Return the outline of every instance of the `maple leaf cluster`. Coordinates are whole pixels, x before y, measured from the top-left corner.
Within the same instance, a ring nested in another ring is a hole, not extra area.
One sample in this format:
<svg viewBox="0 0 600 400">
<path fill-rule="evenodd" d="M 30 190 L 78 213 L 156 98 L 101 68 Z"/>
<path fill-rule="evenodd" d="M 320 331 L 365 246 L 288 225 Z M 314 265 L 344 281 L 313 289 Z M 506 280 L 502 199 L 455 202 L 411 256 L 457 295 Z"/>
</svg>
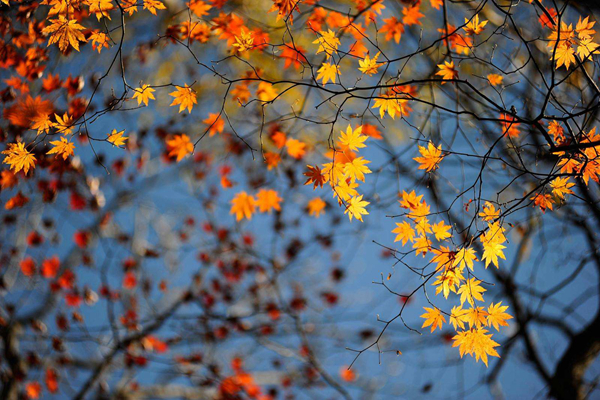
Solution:
<svg viewBox="0 0 600 400">
<path fill-rule="evenodd" d="M 364 126 L 353 127 L 349 124 L 346 131 L 341 131 L 335 146 L 326 156 L 332 162 L 325 163 L 320 167 L 307 165 L 308 171 L 303 174 L 308 178 L 304 185 L 313 184 L 313 190 L 328 183 L 333 193 L 333 197 L 337 198 L 339 206 L 344 205 L 345 209 L 344 213 L 348 214 L 350 221 L 354 218 L 362 222 L 362 215 L 369 215 L 366 206 L 370 204 L 358 192 L 359 182 L 365 182 L 365 175 L 372 172 L 367 165 L 371 162 L 357 155 L 359 149 L 366 147 L 365 141 L 369 138 L 363 132 Z"/>
<path fill-rule="evenodd" d="M 576 63 L 576 55 L 579 56 L 581 63 L 591 59 L 594 54 L 600 54 L 598 49 L 600 45 L 594 42 L 593 38 L 595 31 L 593 28 L 595 21 L 589 21 L 589 17 L 582 18 L 580 17 L 574 29 L 572 24 L 567 24 L 564 20 L 560 22 L 560 28 L 557 20 L 553 20 L 551 27 L 552 31 L 548 38 L 548 48 L 552 55 L 552 59 L 556 62 L 556 70 L 562 66 L 568 70 L 571 65 Z"/>
<path fill-rule="evenodd" d="M 413 190 L 409 193 L 402 191 L 399 206 L 407 210 L 404 221 L 397 223 L 392 233 L 396 234 L 395 242 L 400 241 L 404 247 L 410 242 L 415 255 L 425 256 L 431 254 L 431 264 L 435 266 L 435 271 L 426 275 L 426 281 L 433 280 L 436 295 L 442 293 L 447 300 L 452 292 L 459 297 L 460 305 L 453 306 L 449 313 L 435 306 L 425 308 L 423 328 L 430 327 L 431 332 L 443 328 L 443 324 L 449 322 L 457 333 L 453 338 L 455 347 L 459 347 L 460 355 L 469 354 L 488 365 L 488 356 L 500 357 L 495 348 L 500 345 L 492 339 L 486 328 L 492 326 L 498 331 L 501 326 L 508 326 L 507 321 L 513 317 L 505 312 L 509 307 L 491 303 L 487 310 L 476 302 L 485 302 L 483 294 L 487 289 L 482 286 L 483 282 L 475 277 L 475 264 L 478 260 L 475 249 L 466 245 L 453 249 L 452 240 L 452 226 L 446 224 L 443 219 L 434 224 L 430 222 L 431 209 L 424 199 Z M 480 236 L 483 252 L 482 256 L 486 269 L 490 263 L 499 268 L 499 259 L 505 259 L 504 253 L 506 238 L 504 234 L 505 230 L 500 223 L 500 210 L 496 210 L 495 205 L 487 201 L 478 217 L 487 223 L 488 227 Z M 440 160 L 441 146 L 437 148 L 430 142 L 428 148 L 420 147 L 422 156 L 414 159 L 421 164 L 420 168 L 430 171 L 435 169 Z M 466 303 L 470 308 L 463 308 Z"/>
<path fill-rule="evenodd" d="M 281 211 L 281 202 L 284 200 L 278 195 L 277 191 L 270 189 L 260 189 L 256 194 L 256 196 L 249 195 L 244 191 L 237 193 L 231 202 L 232 204 L 230 214 L 235 214 L 237 222 L 244 218 L 251 219 L 257 208 L 262 213 L 269 213 L 273 210 L 277 211 Z"/>
</svg>

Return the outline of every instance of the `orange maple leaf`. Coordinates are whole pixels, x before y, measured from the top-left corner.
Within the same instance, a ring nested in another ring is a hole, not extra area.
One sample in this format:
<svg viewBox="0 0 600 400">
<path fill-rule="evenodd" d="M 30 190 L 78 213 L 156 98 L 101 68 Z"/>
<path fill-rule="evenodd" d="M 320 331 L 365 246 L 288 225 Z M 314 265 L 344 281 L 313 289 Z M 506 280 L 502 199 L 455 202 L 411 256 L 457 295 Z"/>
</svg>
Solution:
<svg viewBox="0 0 600 400">
<path fill-rule="evenodd" d="M 48 44 L 49 46 L 55 43 L 58 43 L 59 50 L 63 53 L 67 52 L 70 46 L 79 52 L 79 42 L 86 42 L 85 37 L 81 31 L 86 29 L 82 25 L 78 24 L 76 19 L 68 20 L 62 15 L 57 19 L 50 20 L 51 24 L 43 29 L 42 33 L 47 34 L 51 34 Z"/>
<path fill-rule="evenodd" d="M 278 21 L 281 19 L 288 20 L 289 18 L 290 24 L 293 24 L 293 11 L 298 11 L 299 13 L 299 8 L 297 6 L 302 0 L 273 0 L 273 5 L 269 12 L 278 11 L 277 20 Z"/>
<path fill-rule="evenodd" d="M 256 204 L 259 208 L 259 212 L 271 212 L 271 210 L 281 211 L 280 203 L 284 200 L 278 195 L 277 191 L 270 189 L 260 189 L 256 195 Z"/>
<path fill-rule="evenodd" d="M 306 145 L 306 144 L 296 139 L 290 138 L 291 139 L 287 139 L 286 144 L 287 151 L 290 156 L 296 159 L 301 159 L 304 155 L 306 151 L 305 149 Z"/>
<path fill-rule="evenodd" d="M 450 80 L 457 79 L 458 77 L 458 72 L 455 68 L 453 60 L 449 62 L 447 61 L 443 63 L 445 64 L 439 64 L 438 67 L 440 70 L 435 74 L 441 76 L 443 80 Z M 441 83 L 444 84 L 444 82 Z"/>
<path fill-rule="evenodd" d="M 394 17 L 382 20 L 386 23 L 380 29 L 380 33 L 386 33 L 385 40 L 389 42 L 392 38 L 398 44 L 401 38 L 401 36 L 404 32 L 404 25 L 398 20 Z"/>
<path fill-rule="evenodd" d="M 218 133 L 223 133 L 225 123 L 220 114 L 216 113 L 209 113 L 209 116 L 205 119 L 202 122 L 208 125 L 209 136 L 211 137 Z"/>
<path fill-rule="evenodd" d="M 239 221 L 244 218 L 251 219 L 257 205 L 254 197 L 247 194 L 244 190 L 235 196 L 231 202 L 232 204 L 230 211 L 230 214 L 236 214 L 236 220 Z"/>
<path fill-rule="evenodd" d="M 420 11 L 420 3 L 418 3 L 412 7 L 404 8 L 402 10 L 403 17 L 402 22 L 406 25 L 421 25 L 419 20 L 425 16 Z"/>
<path fill-rule="evenodd" d="M 182 159 L 187 155 L 193 152 L 194 146 L 191 142 L 189 137 L 185 133 L 180 135 L 176 135 L 171 139 L 166 141 L 168 152 L 170 157 L 177 156 L 176 160 L 179 162 Z"/>
<path fill-rule="evenodd" d="M 437 148 L 431 141 L 428 144 L 427 148 L 420 146 L 418 146 L 420 154 L 423 156 L 421 157 L 415 157 L 414 160 L 421 164 L 418 169 L 426 169 L 427 173 L 438 168 L 438 165 L 444 157 L 442 154 L 442 149 L 440 144 Z"/>
<path fill-rule="evenodd" d="M 554 200 L 553 200 L 551 195 L 549 194 L 542 194 L 538 193 L 533 197 L 529 199 L 533 201 L 534 201 L 534 207 L 537 206 L 541 209 L 541 211 L 545 213 L 546 209 L 548 209 L 553 210 L 553 206 Z"/>
<path fill-rule="evenodd" d="M 169 94 L 170 96 L 174 97 L 173 101 L 170 106 L 180 105 L 179 109 L 179 113 L 180 113 L 187 108 L 190 114 L 195 103 L 197 105 L 197 99 L 196 92 L 186 84 L 183 87 L 179 86 L 176 87 L 177 89 Z"/>
</svg>

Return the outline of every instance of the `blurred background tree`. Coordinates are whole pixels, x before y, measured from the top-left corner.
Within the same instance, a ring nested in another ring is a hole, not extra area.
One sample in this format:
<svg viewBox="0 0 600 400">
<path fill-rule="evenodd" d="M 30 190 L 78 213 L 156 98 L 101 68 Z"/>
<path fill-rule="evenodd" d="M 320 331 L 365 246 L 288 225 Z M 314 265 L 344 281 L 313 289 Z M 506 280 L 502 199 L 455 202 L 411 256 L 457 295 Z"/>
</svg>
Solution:
<svg viewBox="0 0 600 400">
<path fill-rule="evenodd" d="M 397 0 L 85 0 L 1 1 L 0 48 L 2 123 L 0 310 L 0 374 L 3 398 L 260 398 L 515 398 L 552 397 L 564 399 L 598 397 L 600 337 L 599 165 L 600 136 L 596 133 L 600 96 L 595 22 L 598 12 L 596 2 Z"/>
</svg>

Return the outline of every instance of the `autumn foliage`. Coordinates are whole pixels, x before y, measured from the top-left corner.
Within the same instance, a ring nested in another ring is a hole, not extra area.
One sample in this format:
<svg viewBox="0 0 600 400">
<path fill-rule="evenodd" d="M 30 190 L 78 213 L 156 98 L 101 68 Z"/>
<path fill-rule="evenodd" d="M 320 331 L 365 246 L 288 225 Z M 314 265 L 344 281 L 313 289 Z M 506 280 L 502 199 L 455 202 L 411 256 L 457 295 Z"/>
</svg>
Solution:
<svg viewBox="0 0 600 400">
<path fill-rule="evenodd" d="M 495 380 L 516 342 L 520 341 L 547 394 L 560 398 L 578 398 L 590 387 L 578 371 L 598 355 L 597 337 L 589 339 L 585 362 L 566 352 L 556 371 L 572 361 L 571 389 L 545 366 L 529 331 L 535 323 L 566 331 L 571 350 L 578 330 L 560 320 L 577 311 L 579 325 L 596 329 L 589 306 L 561 309 L 563 300 L 549 301 L 598 258 L 600 135 L 596 130 L 599 99 L 596 17 L 582 7 L 545 1 L 460 3 L 441 0 L 354 0 L 174 1 L 152 0 L 2 0 L 0 23 L 0 100 L 2 104 L 0 193 L 3 206 L 0 327 L 3 398 L 118 396 L 274 399 L 307 390 L 320 399 L 328 390 L 348 399 L 372 390 L 378 372 L 360 370 L 360 362 L 372 350 L 404 360 L 407 351 L 401 338 L 433 337 L 450 349 L 457 362 L 490 366 L 486 384 Z M 554 286 L 537 288 L 535 273 L 525 283 L 517 273 L 520 265 L 545 246 L 554 257 L 575 253 L 583 266 L 556 275 Z M 366 307 L 366 314 L 349 317 L 342 310 L 356 310 L 361 291 L 372 281 L 399 302 Z M 350 266 L 355 253 L 370 254 L 368 278 L 357 278 Z M 165 380 L 136 374 L 164 367 Z M 588 246 L 585 252 L 566 248 L 569 237 Z M 547 301 L 563 311 L 562 317 L 543 312 Z M 352 319 L 375 324 L 367 328 L 347 329 Z M 373 235 L 368 248 L 354 243 Z M 561 230 L 560 245 L 547 245 Z M 436 360 L 446 355 L 431 345 Z M 355 281 L 344 288 L 348 273 Z"/>
</svg>

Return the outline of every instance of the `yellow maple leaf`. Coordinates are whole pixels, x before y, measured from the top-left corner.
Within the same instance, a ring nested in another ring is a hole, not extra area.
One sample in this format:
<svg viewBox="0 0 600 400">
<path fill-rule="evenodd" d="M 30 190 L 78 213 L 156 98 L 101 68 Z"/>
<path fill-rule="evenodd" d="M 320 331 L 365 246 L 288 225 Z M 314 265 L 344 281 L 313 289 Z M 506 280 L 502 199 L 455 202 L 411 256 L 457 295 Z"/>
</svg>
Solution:
<svg viewBox="0 0 600 400">
<path fill-rule="evenodd" d="M 400 206 L 403 208 L 409 209 L 414 211 L 416 209 L 417 205 L 421 203 L 423 195 L 419 195 L 418 197 L 413 189 L 410 193 L 403 191 L 401 195 L 400 194 L 401 200 L 399 200 Z"/>
<path fill-rule="evenodd" d="M 466 310 L 462 309 L 462 306 L 453 306 L 450 317 L 449 322 L 454 328 L 455 330 L 459 329 L 457 328 L 464 329 L 464 325 L 466 321 L 465 318 Z"/>
<path fill-rule="evenodd" d="M 559 198 L 564 199 L 565 194 L 573 194 L 573 191 L 569 189 L 575 185 L 575 184 L 571 182 L 569 177 L 558 177 L 549 184 L 552 188 L 552 193 Z"/>
<path fill-rule="evenodd" d="M 160 1 L 158 0 L 144 0 L 144 4 L 143 8 L 149 11 L 154 15 L 158 15 L 156 13 L 157 8 L 159 10 L 166 9 L 165 5 Z"/>
<path fill-rule="evenodd" d="M 445 298 L 447 299 L 451 290 L 454 293 L 456 293 L 456 289 L 460 282 L 464 280 L 464 277 L 461 272 L 457 269 L 447 269 L 441 273 L 436 276 L 436 281 L 431 285 L 436 286 L 436 295 L 442 292 Z M 439 254 L 434 257 L 435 262 L 440 263 L 447 263 L 447 261 L 442 261 L 438 258 Z M 436 268 L 441 270 L 441 267 Z"/>
<path fill-rule="evenodd" d="M 380 96 L 374 99 L 374 104 L 371 108 L 379 108 L 380 117 L 383 118 L 386 112 L 393 120 L 397 114 L 401 116 L 405 113 L 404 112 L 402 104 L 407 100 L 397 98 L 397 95 L 391 93 L 387 93 Z"/>
<path fill-rule="evenodd" d="M 123 136 L 124 132 L 124 130 L 117 132 L 116 129 L 112 129 L 114 130 L 110 133 L 108 135 L 107 141 L 118 147 L 125 144 L 129 137 Z"/>
<path fill-rule="evenodd" d="M 403 246 L 409 241 L 414 242 L 416 232 L 408 222 L 404 221 L 400 223 L 396 223 L 396 228 L 391 232 L 397 234 L 394 240 L 396 242 L 401 240 Z"/>
<path fill-rule="evenodd" d="M 53 126 L 57 128 L 57 132 L 66 135 L 72 133 L 73 123 L 73 119 L 66 113 L 61 117 L 60 115 L 56 114 L 55 115 L 56 122 Z"/>
<path fill-rule="evenodd" d="M 79 42 L 86 42 L 85 36 L 80 31 L 85 30 L 85 27 L 77 23 L 77 20 L 68 20 L 62 15 L 56 19 L 50 20 L 51 24 L 43 29 L 42 33 L 51 35 L 49 39 L 48 46 L 58 42 L 59 51 L 66 53 L 70 45 L 72 47 L 77 51 L 79 51 Z"/>
<path fill-rule="evenodd" d="M 241 53 L 248 50 L 253 48 L 254 38 L 254 34 L 251 32 L 246 32 L 243 27 L 239 36 L 235 36 L 235 43 L 233 43 L 233 47 L 235 47 L 238 52 Z"/>
<path fill-rule="evenodd" d="M 378 69 L 384 63 L 377 63 L 377 60 L 381 52 L 378 52 L 372 59 L 367 54 L 363 60 L 359 60 L 359 71 L 367 75 L 371 75 L 376 74 Z"/>
<path fill-rule="evenodd" d="M 345 179 L 344 164 L 340 162 L 332 162 L 323 164 L 322 174 L 326 176 L 332 187 L 340 181 Z"/>
<path fill-rule="evenodd" d="M 453 235 L 448 231 L 452 228 L 451 227 L 450 225 L 446 225 L 444 221 L 440 221 L 436 224 L 431 225 L 432 230 L 435 236 L 436 240 L 441 241 L 451 237 Z"/>
<path fill-rule="evenodd" d="M 51 8 L 48 12 L 48 16 L 65 15 L 70 11 L 73 4 L 64 0 L 43 0 L 40 4 L 45 4 L 50 6 Z"/>
<path fill-rule="evenodd" d="M 191 142 L 189 137 L 186 134 L 176 135 L 171 139 L 166 141 L 168 152 L 169 157 L 176 156 L 176 159 L 178 162 L 182 159 L 187 155 L 193 152 L 194 146 Z"/>
<path fill-rule="evenodd" d="M 442 64 L 437 65 L 440 70 L 435 74 L 441 76 L 443 80 L 450 80 L 458 78 L 458 72 L 455 68 L 453 60 L 449 62 L 447 61 Z M 444 84 L 444 82 L 441 83 Z"/>
<path fill-rule="evenodd" d="M 432 243 L 423 233 L 421 237 L 420 235 L 415 241 L 413 245 L 413 247 L 415 250 L 415 255 L 419 255 L 420 253 L 424 258 L 428 252 L 432 250 Z"/>
<path fill-rule="evenodd" d="M 417 206 L 415 213 L 409 213 L 407 216 L 412 219 L 415 223 L 415 227 L 420 235 L 424 235 L 427 234 L 432 233 L 432 226 L 429 222 L 428 218 L 426 216 L 429 212 L 429 206 L 424 203 L 422 203 Z"/>
<path fill-rule="evenodd" d="M 581 38 L 594 36 L 596 30 L 592 29 L 595 24 L 595 21 L 589 21 L 589 17 L 585 17 L 582 21 L 581 16 L 580 16 L 575 28 L 575 30 Z"/>
<path fill-rule="evenodd" d="M 8 144 L 7 149 L 1 152 L 6 155 L 3 163 L 10 165 L 10 169 L 11 169 L 16 173 L 22 170 L 28 175 L 29 170 L 35 168 L 35 163 L 36 159 L 34 155 L 26 149 L 23 142 L 17 142 Z"/>
<path fill-rule="evenodd" d="M 556 48 L 555 55 L 556 65 L 556 69 L 560 68 L 563 64 L 568 71 L 570 64 L 575 63 L 575 52 L 572 46 L 564 46 L 560 46 Z"/>
<path fill-rule="evenodd" d="M 421 327 L 423 328 L 431 326 L 431 333 L 437 328 L 442 329 L 442 326 L 446 321 L 445 317 L 442 314 L 439 309 L 433 308 L 423 307 L 427 312 L 419 316 L 426 319 Z"/>
<path fill-rule="evenodd" d="M 488 314 L 483 307 L 473 307 L 468 309 L 464 318 L 471 328 L 480 328 L 486 324 L 486 319 Z"/>
<path fill-rule="evenodd" d="M 322 85 L 325 85 L 329 81 L 336 84 L 336 75 L 340 74 L 339 68 L 336 64 L 324 62 L 320 68 L 317 72 L 317 80 L 322 80 Z"/>
<path fill-rule="evenodd" d="M 127 12 L 129 16 L 131 16 L 136 12 L 138 11 L 137 6 L 137 0 L 122 0 L 122 6 L 125 12 Z"/>
<path fill-rule="evenodd" d="M 431 262 L 436 264 L 436 271 L 444 269 L 455 271 L 459 271 L 459 270 L 452 268 L 452 263 L 454 259 L 454 252 L 450 251 L 448 247 L 444 246 L 440 246 L 440 249 L 431 249 L 434 256 L 431 261 Z"/>
<path fill-rule="evenodd" d="M 579 41 L 579 45 L 577 49 L 577 53 L 583 62 L 592 54 L 600 54 L 600 51 L 598 51 L 599 45 L 593 41 L 592 37 L 584 37 Z"/>
<path fill-rule="evenodd" d="M 498 218 L 500 214 L 500 210 L 496 210 L 494 205 L 490 202 L 486 201 L 483 208 L 483 211 L 478 214 L 483 220 L 484 221 L 489 222 L 487 221 L 492 221 Z"/>
<path fill-rule="evenodd" d="M 483 245 L 484 248 L 483 257 L 482 257 L 485 262 L 486 269 L 490 263 L 494 264 L 499 269 L 498 261 L 498 257 L 499 258 L 506 260 L 503 250 L 507 247 L 499 243 L 491 241 L 493 242 L 485 242 Z"/>
<path fill-rule="evenodd" d="M 554 120 L 549 123 L 548 128 L 548 133 L 552 135 L 554 139 L 555 142 L 563 141 L 564 137 L 564 128 L 559 124 L 561 123 L 555 120 Z"/>
<path fill-rule="evenodd" d="M 574 43 L 575 31 L 574 33 L 572 25 L 567 25 L 563 20 L 561 23 L 560 32 L 554 27 L 548 39 L 548 48 L 553 48 L 557 47 L 570 46 Z"/>
<path fill-rule="evenodd" d="M 231 202 L 232 204 L 230 211 L 230 214 L 236 214 L 236 220 L 239 221 L 244 218 L 251 219 L 256 207 L 256 201 L 253 196 L 249 195 L 244 191 L 237 193 Z"/>
<path fill-rule="evenodd" d="M 194 104 L 197 104 L 197 99 L 196 92 L 186 84 L 182 87 L 177 85 L 177 89 L 169 94 L 170 96 L 174 97 L 174 99 L 170 106 L 180 105 L 179 109 L 179 113 L 180 113 L 187 108 L 190 114 Z"/>
<path fill-rule="evenodd" d="M 473 272 L 473 262 L 478 260 L 474 250 L 470 248 L 462 248 L 456 253 L 454 262 L 452 266 L 458 266 L 461 270 L 468 266 Z"/>
<path fill-rule="evenodd" d="M 488 22 L 487 20 L 484 20 L 480 22 L 478 14 L 476 14 L 469 22 L 469 18 L 465 18 L 465 22 L 466 26 L 463 28 L 465 31 L 467 35 L 479 35 L 484 29 Z"/>
<path fill-rule="evenodd" d="M 358 126 L 355 130 L 352 129 L 351 125 L 348 125 L 346 132 L 342 131 L 341 130 L 340 141 L 341 144 L 348 147 L 351 151 L 356 151 L 360 148 L 367 147 L 364 143 L 368 138 L 368 136 L 362 134 L 362 126 Z"/>
<path fill-rule="evenodd" d="M 277 191 L 270 189 L 260 189 L 256 195 L 256 204 L 259 208 L 259 212 L 271 212 L 271 210 L 281 211 L 280 203 L 284 200 L 278 195 Z"/>
<path fill-rule="evenodd" d="M 43 114 L 39 114 L 31 120 L 33 123 L 31 128 L 37 130 L 38 135 L 42 133 L 48 133 L 50 129 L 54 126 L 54 124 L 51 120 L 49 115 Z"/>
<path fill-rule="evenodd" d="M 427 148 L 420 146 L 418 146 L 420 154 L 423 156 L 421 157 L 417 157 L 413 159 L 420 164 L 419 169 L 424 169 L 429 172 L 438 168 L 438 165 L 444 157 L 442 154 L 442 148 L 440 144 L 437 148 L 432 142 L 429 142 Z"/>
<path fill-rule="evenodd" d="M 413 219 L 415 223 L 415 227 L 419 235 L 423 235 L 427 234 L 432 233 L 432 226 L 429 222 L 427 217 L 420 215 L 413 214 L 409 214 L 408 217 Z M 421 212 L 420 209 L 419 212 Z"/>
<path fill-rule="evenodd" d="M 486 289 L 481 286 L 481 282 L 475 278 L 471 278 L 462 284 L 458 290 L 457 294 L 459 294 L 460 296 L 461 307 L 466 300 L 471 306 L 474 306 L 474 300 L 484 301 L 482 294 Z"/>
<path fill-rule="evenodd" d="M 495 86 L 502 84 L 503 80 L 503 76 L 502 76 L 498 74 L 488 74 L 487 76 L 488 82 L 489 80 L 490 85 Z"/>
<path fill-rule="evenodd" d="M 315 44 L 319 43 L 319 47 L 316 54 L 318 54 L 325 51 L 328 60 L 332 55 L 332 54 L 337 53 L 337 49 L 340 44 L 340 40 L 336 36 L 335 32 L 329 30 L 326 32 L 323 31 L 319 32 L 319 37 L 312 43 Z"/>
<path fill-rule="evenodd" d="M 89 6 L 89 10 L 90 14 L 95 14 L 98 21 L 102 18 L 105 17 L 111 20 L 109 12 L 115 8 L 111 0 L 84 0 L 85 4 Z"/>
<path fill-rule="evenodd" d="M 52 141 L 50 142 L 54 147 L 45 154 L 55 154 L 58 156 L 62 156 L 65 161 L 69 156 L 74 154 L 75 145 L 67 140 L 65 137 L 61 137 L 60 140 Z"/>
<path fill-rule="evenodd" d="M 362 222 L 363 222 L 362 215 L 369 215 L 365 208 L 370 203 L 366 201 L 362 200 L 364 195 L 357 196 L 351 197 L 344 212 L 346 215 L 347 213 L 351 222 L 353 217 Z"/>
<path fill-rule="evenodd" d="M 366 165 L 371 162 L 362 157 L 358 157 L 350 162 L 344 164 L 344 172 L 351 180 L 353 183 L 357 180 L 364 182 L 365 178 L 364 174 L 368 174 L 372 172 Z"/>
<path fill-rule="evenodd" d="M 94 30 L 89 37 L 89 39 L 92 43 L 92 47 L 93 49 L 98 51 L 99 55 L 100 54 L 103 48 L 109 48 L 109 37 L 103 32 L 98 31 L 100 30 Z"/>
<path fill-rule="evenodd" d="M 492 223 L 488 223 L 488 230 L 480 237 L 484 250 L 483 257 L 486 269 L 491 262 L 498 268 L 498 258 L 505 259 L 503 249 L 507 247 L 502 244 L 507 240 L 504 234 L 505 230 L 501 227 L 499 221 Z"/>
<path fill-rule="evenodd" d="M 487 323 L 488 326 L 493 326 L 499 332 L 499 326 L 507 326 L 509 325 L 506 321 L 513 318 L 510 314 L 504 312 L 508 309 L 508 306 L 502 306 L 502 302 L 498 302 L 495 306 L 492 302 L 488 308 Z"/>
<path fill-rule="evenodd" d="M 137 100 L 139 106 L 142 102 L 146 106 L 148 105 L 148 101 L 151 100 L 155 100 L 153 93 L 155 90 L 145 83 L 142 87 L 134 89 L 134 93 L 132 97 L 135 100 Z"/>
<path fill-rule="evenodd" d="M 414 205 L 411 211 L 408 215 L 408 217 L 414 220 L 417 224 L 421 224 L 426 231 L 427 234 L 431 232 L 423 222 L 430 213 L 430 207 L 424 200 Z"/>
<path fill-rule="evenodd" d="M 452 347 L 459 347 L 459 351 L 462 359 L 464 354 L 470 354 L 471 356 L 475 356 L 477 361 L 481 358 L 485 365 L 488 366 L 488 356 L 500 357 L 496 350 L 494 348 L 500 345 L 491 339 L 492 334 L 486 334 L 487 330 L 480 328 L 457 332 L 459 333 L 453 337 L 454 342 Z"/>
</svg>

